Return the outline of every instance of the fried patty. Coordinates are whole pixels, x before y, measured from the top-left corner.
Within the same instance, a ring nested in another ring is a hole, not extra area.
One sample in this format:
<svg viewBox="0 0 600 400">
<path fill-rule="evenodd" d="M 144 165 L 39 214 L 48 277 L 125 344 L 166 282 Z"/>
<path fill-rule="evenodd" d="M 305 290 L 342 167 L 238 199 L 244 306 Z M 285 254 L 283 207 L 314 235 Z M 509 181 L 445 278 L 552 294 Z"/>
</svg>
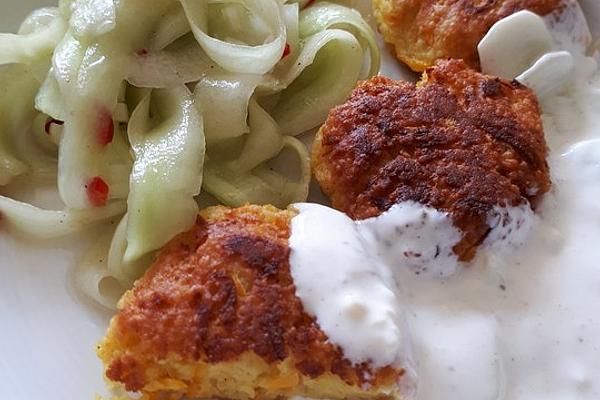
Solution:
<svg viewBox="0 0 600 400">
<path fill-rule="evenodd" d="M 105 364 L 107 378 L 123 385 L 127 390 L 142 392 L 146 399 L 177 399 L 183 396 L 208 398 L 247 399 L 271 399 L 279 396 L 302 395 L 317 398 L 343 399 L 350 398 L 400 398 L 397 382 L 404 372 L 388 366 L 374 371 L 367 365 L 353 365 L 345 358 L 341 349 L 330 341 L 311 316 L 304 312 L 301 300 L 296 296 L 288 259 L 289 251 L 290 221 L 295 211 L 281 211 L 269 206 L 246 206 L 235 210 L 218 207 L 205 210 L 192 230 L 177 237 L 163 249 L 150 269 L 120 301 L 118 314 L 112 320 L 107 335 L 98 348 L 98 354 Z"/>
<path fill-rule="evenodd" d="M 412 69 L 420 72 L 433 65 L 436 60 L 453 58 L 465 60 L 471 67 L 479 69 L 479 60 L 477 50 L 477 45 L 494 23 L 518 11 L 528 10 L 543 16 L 561 9 L 567 3 L 572 3 L 576 0 L 373 0 L 374 14 L 378 22 L 379 29 L 386 42 L 392 45 L 398 59 L 404 62 Z"/>
<path fill-rule="evenodd" d="M 549 169 L 546 160 L 547 150 L 537 100 L 532 91 L 519 83 L 481 74 L 471 69 L 461 60 L 439 61 L 435 67 L 428 69 L 418 84 L 377 77 L 359 84 L 347 102 L 333 109 L 318 134 L 313 149 L 313 172 L 324 193 L 329 196 L 334 207 L 345 212 L 355 219 L 365 219 L 379 215 L 398 202 L 412 200 L 450 213 L 456 226 L 462 231 L 463 238 L 453 249 L 462 261 L 470 261 L 490 230 L 487 217 L 494 207 L 517 206 L 529 201 L 533 206 L 550 187 Z"/>
</svg>

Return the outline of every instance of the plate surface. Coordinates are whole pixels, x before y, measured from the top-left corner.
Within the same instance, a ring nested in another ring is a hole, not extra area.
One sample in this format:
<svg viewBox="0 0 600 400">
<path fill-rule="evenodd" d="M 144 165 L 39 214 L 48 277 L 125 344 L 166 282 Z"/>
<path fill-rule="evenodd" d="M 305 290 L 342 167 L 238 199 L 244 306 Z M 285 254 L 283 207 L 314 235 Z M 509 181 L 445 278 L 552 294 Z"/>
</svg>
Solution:
<svg viewBox="0 0 600 400">
<path fill-rule="evenodd" d="M 102 337 L 111 314 L 94 306 L 75 292 L 69 278 L 75 260 L 87 241 L 77 238 L 78 243 L 72 243 L 74 239 L 40 245 L 22 241 L 0 232 L 0 399 L 15 400 L 32 400 L 36 399 L 55 400 L 92 400 L 96 394 L 107 395 L 101 365 L 94 352 L 95 343 Z M 0 19 L 0 31 L 14 31 L 29 11 L 37 7 L 57 4 L 52 0 L 2 0 Z M 382 74 L 396 78 L 408 75 L 384 50 Z M 581 0 L 592 21 L 600 21 L 600 0 Z M 348 0 L 363 7 L 368 0 Z M 600 33 L 600 24 L 596 24 L 595 32 Z"/>
<path fill-rule="evenodd" d="M 19 400 L 47 399 L 52 400 L 92 400 L 96 393 L 105 395 L 101 364 L 96 358 L 93 350 L 95 344 L 102 335 L 110 315 L 86 303 L 76 295 L 68 278 L 73 264 L 73 251 L 67 251 L 68 243 L 48 243 L 41 246 L 20 241 L 0 231 L 0 398 Z M 15 31 L 28 13 L 38 7 L 57 4 L 52 0 L 2 0 L 0 16 L 0 31 Z M 54 244 L 61 246 L 55 250 Z"/>
</svg>

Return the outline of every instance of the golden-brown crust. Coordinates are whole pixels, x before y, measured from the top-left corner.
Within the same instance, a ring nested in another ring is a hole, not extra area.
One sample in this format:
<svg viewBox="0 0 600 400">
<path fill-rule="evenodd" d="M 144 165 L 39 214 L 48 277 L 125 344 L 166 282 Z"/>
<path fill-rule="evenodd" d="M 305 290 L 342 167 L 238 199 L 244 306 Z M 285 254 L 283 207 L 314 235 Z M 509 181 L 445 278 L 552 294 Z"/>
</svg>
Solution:
<svg viewBox="0 0 600 400">
<path fill-rule="evenodd" d="M 149 373 L 149 366 L 159 364 L 174 356 L 186 362 L 200 361 L 211 364 L 235 360 L 245 353 L 252 352 L 270 364 L 292 358 L 295 368 L 302 374 L 313 379 L 325 373 L 335 374 L 351 385 L 357 385 L 395 382 L 402 373 L 387 367 L 373 372 L 367 365 L 353 366 L 344 358 L 340 348 L 330 343 L 313 318 L 304 312 L 300 299 L 296 296 L 288 260 L 289 253 L 288 240 L 293 211 L 281 211 L 272 207 L 246 206 L 234 210 L 218 207 L 205 210 L 192 230 L 179 236 L 163 249 L 154 264 L 121 301 L 121 309 L 113 320 L 103 347 L 113 349 L 101 354 L 107 366 L 106 374 L 109 379 L 123 383 L 128 390 L 139 391 L 159 378 Z"/>
<path fill-rule="evenodd" d="M 374 13 L 385 41 L 393 45 L 397 57 L 416 71 L 423 71 L 434 64 L 436 60 L 453 58 L 465 60 L 471 67 L 479 69 L 477 46 L 479 42 L 495 22 L 516 12 L 526 9 L 543 16 L 560 9 L 566 0 L 373 0 Z"/>
<path fill-rule="evenodd" d="M 547 151 L 537 101 L 532 91 L 518 83 L 487 76 L 469 69 L 463 61 L 439 61 L 435 68 L 428 69 L 422 81 L 417 85 L 379 77 L 360 83 L 346 103 L 334 108 L 317 136 L 313 150 L 313 171 L 324 192 L 330 197 L 333 205 L 358 220 L 379 215 L 397 202 L 411 200 L 450 212 L 456 225 L 463 231 L 463 239 L 454 250 L 464 260 L 470 260 L 489 229 L 486 216 L 493 206 L 516 205 L 527 199 L 533 203 L 549 189 L 550 183 L 546 157 Z"/>
</svg>

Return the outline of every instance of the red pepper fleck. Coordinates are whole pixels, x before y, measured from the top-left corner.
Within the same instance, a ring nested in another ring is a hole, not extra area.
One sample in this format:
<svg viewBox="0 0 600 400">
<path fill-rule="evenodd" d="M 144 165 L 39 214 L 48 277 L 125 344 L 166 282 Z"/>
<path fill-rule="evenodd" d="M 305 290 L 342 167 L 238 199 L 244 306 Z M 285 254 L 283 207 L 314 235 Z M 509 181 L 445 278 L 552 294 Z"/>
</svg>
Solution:
<svg viewBox="0 0 600 400">
<path fill-rule="evenodd" d="M 288 56 L 291 52 L 291 47 L 289 43 L 286 43 L 281 59 L 282 59 Z"/>
<path fill-rule="evenodd" d="M 141 49 L 136 50 L 136 54 L 139 56 L 144 57 L 142 56 L 147 56 L 149 52 L 148 49 L 144 48 L 139 48 Z"/>
<path fill-rule="evenodd" d="M 110 190 L 108 184 L 100 177 L 97 176 L 90 179 L 85 186 L 87 196 L 90 203 L 95 207 L 101 207 L 105 206 L 108 200 L 109 192 Z"/>
<path fill-rule="evenodd" d="M 45 124 L 45 127 L 44 127 L 46 135 L 50 135 L 51 125 L 55 124 L 60 126 L 64 125 L 64 121 L 57 120 L 53 118 L 48 118 Z"/>
<path fill-rule="evenodd" d="M 305 5 L 303 8 L 304 9 L 312 5 L 315 1 L 316 0 L 309 0 Z"/>
<path fill-rule="evenodd" d="M 105 107 L 101 107 L 99 111 L 98 117 L 96 125 L 96 134 L 98 144 L 103 147 L 107 146 L 108 144 L 112 142 L 114 135 L 114 122 L 111 113 Z"/>
</svg>

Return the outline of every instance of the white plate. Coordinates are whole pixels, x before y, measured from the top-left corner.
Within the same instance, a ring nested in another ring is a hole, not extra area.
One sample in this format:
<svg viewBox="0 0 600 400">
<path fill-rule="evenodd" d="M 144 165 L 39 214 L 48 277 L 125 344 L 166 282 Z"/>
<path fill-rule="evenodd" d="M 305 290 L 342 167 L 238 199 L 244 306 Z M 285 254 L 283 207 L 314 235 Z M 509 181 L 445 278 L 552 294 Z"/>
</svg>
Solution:
<svg viewBox="0 0 600 400">
<path fill-rule="evenodd" d="M 95 344 L 103 335 L 111 314 L 92 305 L 75 292 L 69 280 L 70 273 L 79 245 L 67 242 L 38 245 L 27 244 L 0 231 L 0 400 L 92 400 L 95 394 L 107 395 L 100 361 L 96 357 L 94 351 Z M 0 31 L 14 31 L 29 11 L 37 7 L 56 4 L 56 0 L 1 0 Z M 384 51 L 384 74 L 393 77 L 401 76 L 407 73 Z M 600 0 L 581 0 L 591 20 L 600 22 Z M 595 23 L 595 34 L 600 33 L 600 23 Z M 356 3 L 362 0 L 349 0 Z"/>
<path fill-rule="evenodd" d="M 54 249 L 50 243 L 42 246 L 27 244 L 0 232 L 0 399 L 13 400 L 93 400 L 96 393 L 106 395 L 101 364 L 94 354 L 94 346 L 105 330 L 110 315 L 87 304 L 75 294 L 68 279 L 69 271 L 73 264 L 73 255 L 71 251 Z M 57 0 L 0 0 L 0 31 L 15 31 L 28 13 L 38 7 L 57 4 Z M 65 243 L 62 248 L 68 247 Z"/>
</svg>

